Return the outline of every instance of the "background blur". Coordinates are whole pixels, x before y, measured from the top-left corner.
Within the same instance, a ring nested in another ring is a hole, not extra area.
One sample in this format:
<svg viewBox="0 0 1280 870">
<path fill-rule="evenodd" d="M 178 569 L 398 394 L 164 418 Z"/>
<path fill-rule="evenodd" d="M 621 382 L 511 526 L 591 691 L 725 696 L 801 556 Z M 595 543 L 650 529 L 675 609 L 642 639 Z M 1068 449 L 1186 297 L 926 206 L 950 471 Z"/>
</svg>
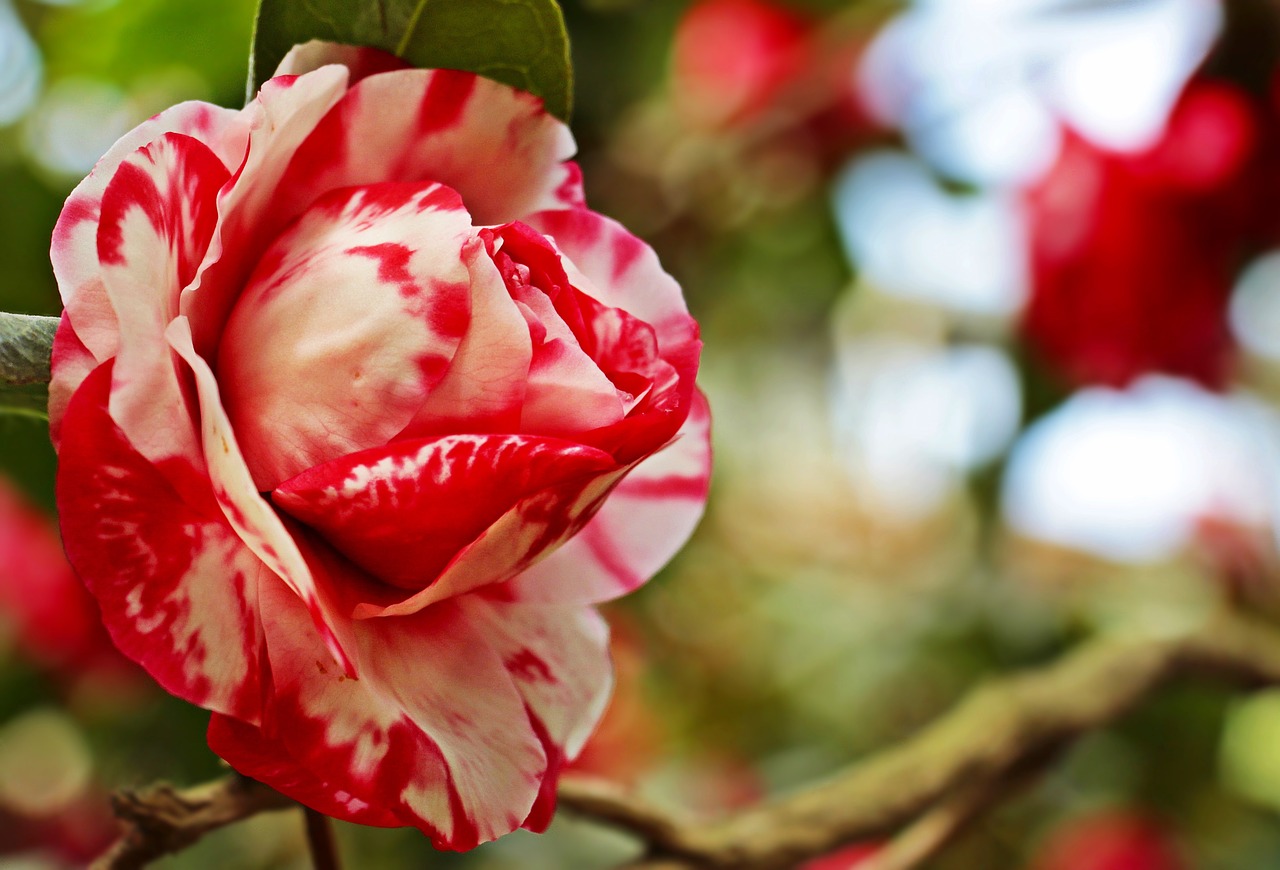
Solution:
<svg viewBox="0 0 1280 870">
<path fill-rule="evenodd" d="M 579 765 L 692 814 L 720 811 L 817 777 L 928 722 L 983 676 L 1050 659 L 1092 631 L 1165 632 L 1230 601 L 1280 619 L 1280 6 L 1263 0 L 854 0 L 574 0 L 566 3 L 578 80 L 575 126 L 591 204 L 648 239 L 683 285 L 706 341 L 702 382 L 713 404 L 718 462 L 707 520 L 680 559 L 638 595 L 611 608 L 620 685 L 604 726 Z M 0 868 L 76 867 L 110 840 L 107 790 L 160 778 L 191 784 L 220 772 L 203 739 L 206 714 L 165 696 L 112 650 L 60 552 L 52 518 L 54 458 L 41 420 L 0 418 Z M 935 865 L 944 870 L 1257 870 L 1280 865 L 1280 695 L 1181 685 L 1079 746 L 1046 778 L 980 824 Z M 0 310 L 53 314 L 60 310 L 47 259 L 49 234 L 67 192 L 121 133 L 182 98 L 241 104 L 252 2 L 0 0 Z M 518 834 L 466 856 L 434 856 L 418 833 L 339 827 L 353 867 L 600 868 L 628 855 L 627 841 L 564 818 L 545 837 Z M 162 867 L 307 867 L 300 820 L 288 812 L 229 829 Z M 823 868 L 853 867 L 852 851 Z"/>
</svg>

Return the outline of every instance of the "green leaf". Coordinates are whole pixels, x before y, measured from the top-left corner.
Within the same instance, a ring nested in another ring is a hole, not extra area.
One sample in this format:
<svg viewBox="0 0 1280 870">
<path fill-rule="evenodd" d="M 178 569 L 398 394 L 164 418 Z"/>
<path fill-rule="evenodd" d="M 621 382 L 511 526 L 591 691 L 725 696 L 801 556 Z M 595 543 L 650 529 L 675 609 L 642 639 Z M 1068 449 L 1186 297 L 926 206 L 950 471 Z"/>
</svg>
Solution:
<svg viewBox="0 0 1280 870">
<path fill-rule="evenodd" d="M 549 112 L 567 122 L 572 104 L 572 77 L 568 41 L 561 10 L 555 0 L 260 0 L 254 33 L 249 78 L 250 98 L 270 75 L 293 45 L 315 39 L 379 48 L 394 53 L 416 67 L 460 69 L 488 77 L 542 97 Z"/>
<path fill-rule="evenodd" d="M 47 386 L 50 379 L 50 362 L 53 340 L 59 321 L 57 317 L 45 317 L 0 313 L 0 412 L 43 416 L 47 414 L 48 392 Z"/>
</svg>

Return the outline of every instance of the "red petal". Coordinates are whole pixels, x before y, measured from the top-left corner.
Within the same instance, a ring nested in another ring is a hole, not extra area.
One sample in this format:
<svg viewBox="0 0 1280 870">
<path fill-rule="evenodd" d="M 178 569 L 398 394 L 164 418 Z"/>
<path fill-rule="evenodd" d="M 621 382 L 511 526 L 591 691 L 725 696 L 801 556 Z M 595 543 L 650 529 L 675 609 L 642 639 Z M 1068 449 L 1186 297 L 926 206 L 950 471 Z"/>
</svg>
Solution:
<svg viewBox="0 0 1280 870">
<path fill-rule="evenodd" d="M 64 542 L 69 559 L 100 604 L 104 620 L 117 646 L 151 673 L 169 692 L 201 706 L 256 722 L 260 708 L 259 662 L 261 658 L 256 587 L 262 566 L 222 518 L 203 475 L 192 468 L 169 467 L 164 475 L 130 444 L 107 410 L 112 371 L 108 362 L 88 377 L 67 408 L 59 460 L 57 496 Z M 181 495 L 168 481 L 181 473 L 189 479 Z M 194 503 L 189 494 L 204 489 L 205 499 Z"/>
</svg>

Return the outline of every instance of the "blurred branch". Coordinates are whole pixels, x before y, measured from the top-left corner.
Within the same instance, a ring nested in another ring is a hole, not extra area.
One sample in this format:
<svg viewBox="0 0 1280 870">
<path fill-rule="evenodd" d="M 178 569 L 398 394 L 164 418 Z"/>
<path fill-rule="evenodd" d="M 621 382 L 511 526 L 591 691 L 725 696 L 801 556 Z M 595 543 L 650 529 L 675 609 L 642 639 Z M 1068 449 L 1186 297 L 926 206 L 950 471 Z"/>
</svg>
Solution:
<svg viewBox="0 0 1280 870">
<path fill-rule="evenodd" d="M 1079 736 L 1117 720 L 1170 679 L 1187 675 L 1207 675 L 1257 686 L 1280 683 L 1280 630 L 1243 615 L 1221 613 L 1191 632 L 1173 636 L 1106 636 L 1088 642 L 1053 664 L 995 680 L 975 690 L 947 714 L 914 735 L 813 786 L 711 823 L 691 824 L 619 796 L 566 779 L 560 792 L 565 807 L 635 834 L 647 845 L 647 855 L 631 870 L 666 868 L 788 868 L 852 842 L 883 838 L 901 830 L 881 858 L 880 870 L 907 870 L 939 852 L 978 812 L 1000 799 Z"/>
<path fill-rule="evenodd" d="M 163 783 L 137 790 L 123 789 L 112 795 L 113 808 L 124 829 L 121 836 L 111 848 L 91 865 L 91 870 L 133 870 L 144 867 L 156 859 L 185 849 L 211 831 L 265 812 L 299 806 L 295 802 L 263 784 L 235 774 L 181 791 Z"/>
<path fill-rule="evenodd" d="M 1169 636 L 1106 636 L 1087 642 L 1055 663 L 988 682 L 922 731 L 810 787 L 712 822 L 692 821 L 649 804 L 602 780 L 565 776 L 558 791 L 562 809 L 633 834 L 647 849 L 630 870 L 709 870 L 781 870 L 855 842 L 894 836 L 867 870 L 911 870 L 940 852 L 973 820 L 1046 767 L 1081 734 L 1113 723 L 1173 677 L 1205 675 L 1253 686 L 1280 684 L 1280 630 L 1245 615 L 1221 613 L 1190 632 Z M 114 847 L 93 865 L 96 870 L 127 870 L 187 847 L 208 832 L 265 811 L 297 805 L 262 784 L 234 775 L 180 791 L 164 785 L 116 793 L 112 803 L 126 830 Z"/>
<path fill-rule="evenodd" d="M 59 318 L 23 315 L 0 312 L 0 410 L 42 415 L 46 413 L 48 398 L 47 386 L 50 379 L 50 364 L 53 339 L 59 322 Z"/>
</svg>

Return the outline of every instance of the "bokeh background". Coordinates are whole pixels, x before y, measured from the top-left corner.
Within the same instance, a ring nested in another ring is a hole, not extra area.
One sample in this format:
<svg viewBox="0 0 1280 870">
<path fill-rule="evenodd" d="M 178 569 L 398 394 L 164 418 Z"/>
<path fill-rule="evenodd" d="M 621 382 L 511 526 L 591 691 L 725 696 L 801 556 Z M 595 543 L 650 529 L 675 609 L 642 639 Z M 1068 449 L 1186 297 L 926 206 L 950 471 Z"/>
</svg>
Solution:
<svg viewBox="0 0 1280 870">
<path fill-rule="evenodd" d="M 689 816 L 719 813 L 816 778 L 927 723 L 982 678 L 1051 659 L 1091 632 L 1161 633 L 1189 626 L 1228 603 L 1280 620 L 1280 5 L 1266 0 L 572 0 L 565 4 L 577 74 L 576 134 L 591 204 L 647 238 L 683 285 L 706 341 L 702 382 L 714 408 L 717 465 L 707 518 L 684 554 L 645 590 L 610 608 L 620 686 L 580 769 L 615 779 Z M 111 838 L 107 791 L 160 779 L 192 784 L 221 772 L 203 739 L 206 714 L 165 696 L 113 651 L 60 551 L 53 514 L 53 455 L 41 420 L 0 415 L 0 868 L 80 866 Z M 1280 866 L 1280 696 L 1202 684 L 1173 687 L 1112 728 L 1084 739 L 1055 770 L 980 823 L 935 864 L 941 870 L 1256 870 Z M 122 132 L 182 98 L 241 104 L 253 3 L 248 0 L 0 0 L 0 310 L 52 314 L 60 310 L 47 259 L 49 235 L 65 194 Z M 339 828 L 352 867 L 604 868 L 631 854 L 627 840 L 566 817 L 542 838 L 520 833 L 465 856 L 435 855 L 416 832 Z M 285 812 L 223 831 L 161 867 L 307 867 L 300 818 Z M 821 863 L 823 870 L 855 867 L 858 849 Z"/>
</svg>

